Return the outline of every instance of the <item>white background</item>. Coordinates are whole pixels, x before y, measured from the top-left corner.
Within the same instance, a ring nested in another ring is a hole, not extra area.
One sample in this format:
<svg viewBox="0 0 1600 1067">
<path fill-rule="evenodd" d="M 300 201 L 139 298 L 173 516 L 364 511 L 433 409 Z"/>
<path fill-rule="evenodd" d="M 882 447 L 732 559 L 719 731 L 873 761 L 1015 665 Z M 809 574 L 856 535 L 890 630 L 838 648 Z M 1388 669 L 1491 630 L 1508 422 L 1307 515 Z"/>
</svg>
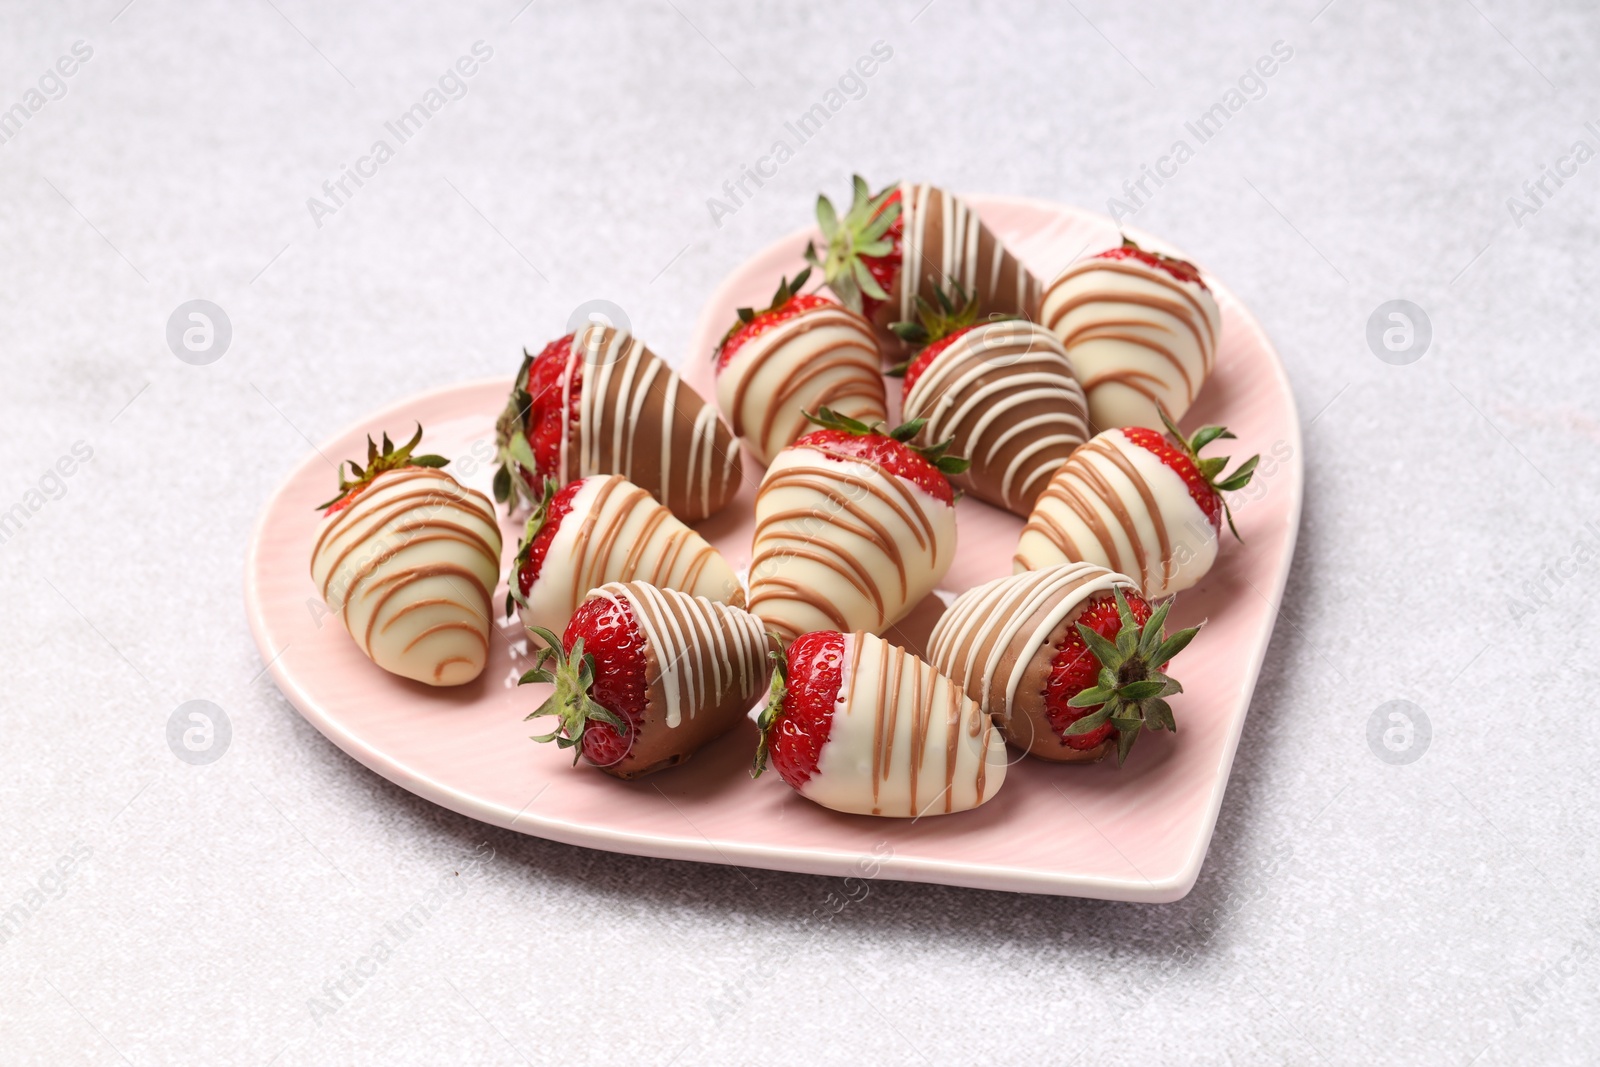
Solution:
<svg viewBox="0 0 1600 1067">
<path fill-rule="evenodd" d="M 55 889 L 0 948 L 0 1062 L 341 1064 L 350 1062 L 841 1063 L 1582 1063 L 1599 1043 L 1594 599 L 1600 563 L 1570 556 L 1600 520 L 1594 287 L 1600 279 L 1600 162 L 1588 162 L 1518 227 L 1506 200 L 1594 130 L 1600 21 L 1582 5 L 1348 0 L 1202 5 L 897 3 L 748 5 L 729 2 L 360 4 L 74 0 L 6 6 L 0 42 L 0 107 L 11 107 L 80 39 L 94 54 L 0 151 L 0 511 L 46 483 L 55 494 L 0 546 L 0 911 Z M 299 718 L 264 674 L 241 611 L 241 562 L 257 509 L 308 449 L 372 409 L 449 381 L 507 373 L 587 298 L 615 300 L 656 350 L 680 360 L 702 298 L 744 256 L 808 220 L 818 190 L 842 196 L 850 172 L 1104 205 L 1281 39 L 1294 56 L 1131 220 L 1187 249 L 1250 304 L 1282 351 L 1305 425 L 1306 496 L 1299 550 L 1205 869 L 1186 901 L 1156 908 L 881 882 L 818 932 L 800 925 L 838 887 L 832 880 L 603 854 L 493 830 L 426 804 L 355 765 Z M 480 38 L 494 54 L 454 100 L 319 229 L 305 205 Z M 719 227 L 705 205 L 879 39 L 894 56 L 780 172 Z M 407 909 L 444 883 L 457 894 L 332 1016 L 315 1021 L 307 1005 Z M 214 700 L 232 720 L 232 747 L 209 767 L 180 763 L 164 739 L 168 715 L 188 699 Z M 200 296 L 227 310 L 232 346 L 209 367 L 180 363 L 164 341 L 172 309 Z M 1381 762 L 1367 746 L 1367 718 L 1389 699 L 1417 701 L 1434 726 L 1429 750 L 1407 767 Z M 1424 307 L 1435 336 L 1419 362 L 1391 367 L 1368 350 L 1367 317 L 1396 297 Z M 80 440 L 94 457 L 60 484 L 46 474 Z M 1533 602 L 1527 583 L 1554 564 L 1565 573 Z M 74 849 L 87 850 L 60 885 L 47 872 Z M 738 1010 L 707 1015 L 732 990 Z"/>
</svg>

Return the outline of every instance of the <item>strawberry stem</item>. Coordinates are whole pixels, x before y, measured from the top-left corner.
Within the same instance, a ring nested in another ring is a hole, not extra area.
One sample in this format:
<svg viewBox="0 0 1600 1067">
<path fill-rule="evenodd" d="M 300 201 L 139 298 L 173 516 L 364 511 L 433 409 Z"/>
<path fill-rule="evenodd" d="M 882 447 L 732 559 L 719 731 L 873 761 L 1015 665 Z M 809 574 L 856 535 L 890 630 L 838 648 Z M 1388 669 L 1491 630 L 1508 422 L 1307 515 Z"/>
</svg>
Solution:
<svg viewBox="0 0 1600 1067">
<path fill-rule="evenodd" d="M 606 723 L 623 735 L 629 728 L 622 718 L 590 697 L 589 691 L 595 679 L 595 660 L 583 651 L 583 638 L 577 639 L 570 651 L 564 651 L 560 639 L 550 630 L 538 626 L 530 631 L 546 645 L 538 651 L 534 668 L 524 673 L 517 684 L 542 683 L 554 685 L 555 690 L 545 702 L 525 717 L 525 721 L 544 716 L 557 716 L 557 729 L 542 735 L 533 735 L 531 739 L 544 744 L 554 740 L 560 749 L 574 748 L 574 765 L 580 756 L 583 736 L 590 723 L 597 720 Z"/>
<path fill-rule="evenodd" d="M 1075 624 L 1078 633 L 1102 667 L 1096 685 L 1081 691 L 1068 701 L 1070 707 L 1096 709 L 1068 725 L 1063 733 L 1072 736 L 1087 734 L 1108 722 L 1118 731 L 1118 766 L 1124 763 L 1141 730 L 1165 730 L 1176 732 L 1176 723 L 1165 697 L 1182 692 L 1182 685 L 1162 672 L 1165 665 L 1191 642 L 1201 627 L 1192 627 L 1167 636 L 1162 629 L 1173 602 L 1172 597 L 1158 606 L 1141 628 L 1120 587 L 1113 589 L 1121 626 L 1113 642 L 1082 623 Z"/>
<path fill-rule="evenodd" d="M 769 751 L 769 732 L 782 713 L 787 693 L 787 663 L 785 655 L 779 651 L 769 651 L 768 655 L 776 663 L 769 691 L 768 701 L 757 719 L 759 738 L 751 773 L 752 778 L 759 778 L 767 766 Z M 769 634 L 769 638 L 781 648 L 781 638 L 776 634 Z"/>
<path fill-rule="evenodd" d="M 1244 461 L 1229 475 L 1222 477 L 1223 472 L 1232 457 L 1200 457 L 1199 450 L 1216 440 L 1236 439 L 1234 434 L 1221 426 L 1203 426 L 1191 437 L 1186 437 L 1169 416 L 1164 406 L 1158 405 L 1158 412 L 1169 434 L 1188 457 L 1207 484 L 1221 500 L 1230 531 L 1242 543 L 1231 514 L 1231 510 L 1221 493 L 1240 490 L 1250 482 L 1260 459 L 1259 454 Z"/>
<path fill-rule="evenodd" d="M 366 464 L 364 468 L 353 460 L 346 461 L 354 477 L 354 481 L 345 479 L 343 464 L 339 468 L 339 493 L 329 501 L 317 506 L 316 510 L 325 511 L 371 483 L 378 474 L 407 467 L 443 468 L 450 460 L 438 455 L 412 455 L 414 448 L 419 444 L 424 431 L 418 422 L 415 433 L 407 443 L 396 449 L 386 432 L 382 434 L 381 448 L 368 434 Z"/>
<path fill-rule="evenodd" d="M 819 256 L 814 242 L 808 244 L 805 255 L 807 262 L 822 273 L 824 281 L 844 306 L 859 313 L 863 311 L 863 296 L 876 300 L 887 300 L 888 296 L 867 267 L 863 258 L 885 256 L 893 250 L 893 242 L 886 233 L 901 214 L 901 203 L 888 203 L 899 187 L 899 182 L 892 182 L 876 195 L 872 194 L 864 179 L 856 175 L 852 177 L 852 202 L 842 219 L 826 195 L 819 195 L 816 214 L 823 239 L 823 252 Z"/>
</svg>

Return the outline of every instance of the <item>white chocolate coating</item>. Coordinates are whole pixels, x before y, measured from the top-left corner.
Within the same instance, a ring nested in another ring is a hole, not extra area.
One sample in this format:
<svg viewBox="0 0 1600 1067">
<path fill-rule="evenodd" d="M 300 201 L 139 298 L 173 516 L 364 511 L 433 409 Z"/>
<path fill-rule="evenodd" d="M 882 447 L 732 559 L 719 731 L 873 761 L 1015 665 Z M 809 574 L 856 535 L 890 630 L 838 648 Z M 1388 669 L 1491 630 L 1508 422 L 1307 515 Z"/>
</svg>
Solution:
<svg viewBox="0 0 1600 1067">
<path fill-rule="evenodd" d="M 663 702 L 665 727 L 674 730 L 701 711 L 711 711 L 731 701 L 747 710 L 758 701 L 770 678 L 767 637 L 758 618 L 748 612 L 675 590 L 661 589 L 644 582 L 609 583 L 594 589 L 592 595 L 627 604 L 647 644 L 652 673 L 647 682 L 650 694 Z"/>
<path fill-rule="evenodd" d="M 910 818 L 972 809 L 991 798 L 1004 782 L 1007 764 L 1005 743 L 989 717 L 951 681 L 912 654 L 872 634 L 846 634 L 840 697 L 834 708 L 829 736 L 820 749 L 817 770 L 799 789 L 802 795 L 824 807 L 845 812 Z"/>
<path fill-rule="evenodd" d="M 1107 430 L 1077 450 L 1053 478 L 1037 502 L 1019 539 L 1014 570 L 1036 570 L 1071 561 L 1091 562 L 1134 577 L 1148 599 L 1160 598 L 1191 587 L 1212 567 L 1217 553 L 1217 530 L 1189 492 L 1183 478 L 1152 453 L 1127 438 L 1120 430 Z"/>
<path fill-rule="evenodd" d="M 463 488 L 449 475 L 435 468 L 407 467 L 381 474 L 347 506 L 321 520 L 311 559 L 312 577 L 323 597 L 366 655 L 385 670 L 432 685 L 457 685 L 470 681 L 482 671 L 488 652 L 492 594 L 498 579 L 501 539 L 491 503 L 479 493 Z"/>
<path fill-rule="evenodd" d="M 1089 435 L 1085 397 L 1066 352 L 1054 335 L 1036 324 L 1016 319 L 983 325 L 960 336 L 938 353 L 915 381 L 905 399 L 904 419 L 925 417 L 929 420 L 918 438 L 926 445 L 953 439 L 952 452 L 971 460 L 972 468 L 951 480 L 957 487 L 1008 510 L 1025 516 L 1052 474 Z"/>
<path fill-rule="evenodd" d="M 804 444 L 780 452 L 769 467 L 757 496 L 749 608 L 786 642 L 811 630 L 880 631 L 896 622 L 935 588 L 952 563 L 956 541 L 955 508 L 868 462 L 830 458 Z"/>
<path fill-rule="evenodd" d="M 641 582 L 743 607 L 745 594 L 737 576 L 719 552 L 644 490 L 619 475 L 595 475 L 583 480 L 551 540 L 545 560 L 525 599 L 518 596 L 518 613 L 525 627 L 544 627 L 559 635 L 589 591 L 610 582 Z"/>
<path fill-rule="evenodd" d="M 1210 290 L 1134 258 L 1108 259 L 1091 256 L 1068 267 L 1045 290 L 1038 320 L 1057 335 L 1066 349 L 1088 397 L 1091 422 L 1096 430 L 1128 426 L 1163 428 L 1156 406 L 1162 404 L 1175 422 L 1188 410 L 1214 366 L 1222 319 Z"/>
<path fill-rule="evenodd" d="M 1094 564 L 1077 562 L 1009 575 L 977 586 L 960 595 L 940 619 L 930 638 L 930 662 L 934 669 L 951 678 L 990 715 L 1008 716 L 1016 703 L 1019 689 L 1034 657 L 1063 622 L 1090 599 L 1119 587 L 1137 593 L 1135 580 Z"/>
<path fill-rule="evenodd" d="M 870 425 L 887 418 L 885 387 L 881 371 L 883 357 L 870 324 L 862 316 L 833 303 L 803 312 L 744 342 L 718 375 L 716 388 L 719 407 L 752 456 L 765 465 L 783 448 L 814 428 L 803 413 L 815 413 L 823 406 Z"/>
</svg>

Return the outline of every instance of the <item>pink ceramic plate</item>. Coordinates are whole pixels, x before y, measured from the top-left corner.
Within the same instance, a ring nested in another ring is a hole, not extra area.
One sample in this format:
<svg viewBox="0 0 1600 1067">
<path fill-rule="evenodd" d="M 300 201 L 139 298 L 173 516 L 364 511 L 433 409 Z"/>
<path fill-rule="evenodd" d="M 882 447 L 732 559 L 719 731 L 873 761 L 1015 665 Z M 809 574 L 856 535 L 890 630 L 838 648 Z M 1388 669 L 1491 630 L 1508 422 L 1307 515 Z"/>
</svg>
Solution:
<svg viewBox="0 0 1600 1067">
<path fill-rule="evenodd" d="M 752 724 L 720 740 L 683 766 L 631 784 L 573 764 L 569 754 L 531 742 L 523 716 L 542 700 L 544 687 L 515 688 L 527 652 L 515 625 L 500 625 L 486 672 L 470 685 L 443 691 L 395 677 L 371 664 L 321 604 L 307 568 L 317 503 L 328 498 L 335 476 L 323 457 L 312 454 L 270 501 L 259 522 L 246 564 L 246 603 L 252 629 L 278 686 L 307 719 L 355 759 L 420 796 L 485 822 L 561 841 L 628 853 L 836 875 L 869 875 L 997 889 L 1157 902 L 1181 899 L 1194 883 L 1208 846 L 1291 559 L 1300 511 L 1302 479 L 1298 422 L 1284 371 L 1259 325 L 1227 290 L 1213 281 L 1225 324 L 1217 368 L 1185 423 L 1225 422 L 1240 436 L 1234 454 L 1264 456 L 1255 483 L 1232 502 L 1244 545 L 1227 542 L 1217 567 L 1199 587 L 1179 597 L 1175 625 L 1210 619 L 1204 632 L 1171 668 L 1187 689 L 1175 702 L 1179 734 L 1146 736 L 1123 768 L 1018 762 L 995 800 L 973 812 L 908 821 L 835 814 L 801 799 L 774 773 L 752 782 L 747 770 L 756 738 Z M 366 433 L 404 434 L 420 420 L 427 450 L 458 458 L 449 470 L 486 492 L 492 475 L 493 425 L 509 383 L 498 380 L 452 386 L 405 401 L 356 425 L 321 449 L 333 461 L 360 455 Z M 969 199 L 990 227 L 1044 280 L 1075 258 L 1116 244 L 1117 230 L 1100 216 L 1045 202 L 975 195 Z M 710 351 L 739 306 L 764 306 L 779 276 L 796 272 L 808 234 L 798 232 L 763 251 L 728 278 L 706 305 L 692 348 L 681 360 L 687 381 L 711 397 Z M 958 506 L 960 550 L 945 585 L 950 593 L 1007 572 L 1021 520 L 967 499 Z M 739 568 L 749 564 L 752 504 L 760 469 L 748 463 L 746 484 L 734 505 L 699 528 Z M 933 596 L 889 637 L 919 651 L 944 605 Z M 509 560 L 521 524 L 503 523 Z"/>
</svg>

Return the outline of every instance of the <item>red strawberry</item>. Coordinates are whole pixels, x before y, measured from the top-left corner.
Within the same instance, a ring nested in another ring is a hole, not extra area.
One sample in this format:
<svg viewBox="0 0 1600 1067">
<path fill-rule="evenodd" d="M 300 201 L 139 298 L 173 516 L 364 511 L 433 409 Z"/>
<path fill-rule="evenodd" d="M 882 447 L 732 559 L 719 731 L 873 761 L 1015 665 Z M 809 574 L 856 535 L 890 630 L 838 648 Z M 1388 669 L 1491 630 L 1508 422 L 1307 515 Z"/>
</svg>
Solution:
<svg viewBox="0 0 1600 1067">
<path fill-rule="evenodd" d="M 526 352 L 506 408 L 497 423 L 497 441 L 501 464 L 494 481 L 495 497 L 513 508 L 524 499 L 533 501 L 547 477 L 561 484 L 593 474 L 621 474 L 655 496 L 686 522 L 698 521 L 723 508 L 736 493 L 741 481 L 740 456 L 727 426 L 679 376 L 636 338 L 606 325 L 590 324 L 576 334 L 550 343 L 537 356 Z"/>
<path fill-rule="evenodd" d="M 770 759 L 782 778 L 804 796 L 825 807 L 852 813 L 909 817 L 971 809 L 991 798 L 1004 781 L 1006 766 L 1003 741 L 990 718 L 954 685 L 917 657 L 873 634 L 823 631 L 805 634 L 792 643 L 773 682 L 769 702 L 758 720 L 762 735 L 752 772 L 759 777 Z"/>
<path fill-rule="evenodd" d="M 814 243 L 807 248 L 807 261 L 822 271 L 826 283 L 845 306 L 861 312 L 879 331 L 887 352 L 901 348 L 889 328 L 890 322 L 911 320 L 918 295 L 932 301 L 935 288 L 954 282 L 970 289 L 983 313 L 1028 315 L 1038 306 L 1039 283 L 960 199 L 941 189 L 925 184 L 893 184 L 874 196 L 860 176 L 853 178 L 852 201 L 842 218 L 827 197 L 818 197 L 817 218 L 823 239 L 820 251 Z"/>
<path fill-rule="evenodd" d="M 1013 316 L 994 316 L 979 322 L 977 302 L 956 282 L 947 293 L 944 287 L 935 287 L 936 303 L 917 296 L 918 321 L 896 323 L 891 327 L 901 339 L 922 349 L 906 366 L 902 408 L 906 418 L 927 420 L 918 438 L 925 443 L 948 439 L 957 451 L 973 459 L 973 467 L 951 479 L 959 489 L 1025 517 L 1052 474 L 1088 436 L 1088 406 L 1067 354 L 1055 337 L 1041 327 Z"/>
<path fill-rule="evenodd" d="M 1171 603 L 1170 599 L 1152 610 L 1129 577 L 1086 563 L 1069 563 L 1047 569 L 1014 574 L 971 589 L 956 599 L 932 633 L 930 662 L 995 717 L 1007 739 L 1030 754 L 1065 763 L 1099 760 L 1115 747 L 1120 765 L 1142 730 L 1177 730 L 1167 697 L 1183 689 L 1164 673 L 1168 661 L 1190 643 L 1199 627 L 1165 635 L 1163 628 Z"/>
<path fill-rule="evenodd" d="M 557 716 L 557 729 L 533 739 L 571 749 L 605 772 L 624 778 L 636 778 L 683 762 L 696 750 L 742 723 L 768 681 L 767 640 L 758 619 L 739 609 L 640 582 L 609 583 L 593 590 L 572 616 L 561 639 L 542 627 L 533 632 L 545 642 L 536 666 L 520 680 L 554 684 L 554 693 L 528 717 Z"/>
<path fill-rule="evenodd" d="M 1199 581 L 1215 562 L 1222 517 L 1238 537 L 1222 493 L 1242 488 L 1250 482 L 1259 457 L 1252 456 L 1224 477 L 1229 457 L 1201 457 L 1198 451 L 1213 441 L 1235 437 L 1222 427 L 1206 426 L 1187 439 L 1162 411 L 1161 415 L 1171 433 L 1167 436 L 1139 427 L 1103 431 L 1081 447 L 1058 469 L 1036 503 L 1019 539 L 1014 564 L 1019 569 L 1039 569 L 1070 561 L 1085 561 L 1133 575 L 1147 596 L 1160 597 L 1189 588 Z"/>
<path fill-rule="evenodd" d="M 758 491 L 750 580 L 750 607 L 785 641 L 817 629 L 881 631 L 900 619 L 932 591 L 949 567 L 955 550 L 955 516 L 949 476 L 965 469 L 966 461 L 945 453 L 949 443 L 920 448 L 909 444 L 923 424 L 917 419 L 887 433 L 824 409 L 813 419 L 825 428 L 804 436 L 775 457 Z"/>
<path fill-rule="evenodd" d="M 512 570 L 506 602 L 507 615 L 518 608 L 525 628 L 562 629 L 589 590 L 611 582 L 642 581 L 742 607 L 745 601 L 739 580 L 720 553 L 641 488 L 618 475 L 594 475 L 557 488 L 553 480 L 546 481 L 543 498 L 530 514 Z"/>
</svg>

